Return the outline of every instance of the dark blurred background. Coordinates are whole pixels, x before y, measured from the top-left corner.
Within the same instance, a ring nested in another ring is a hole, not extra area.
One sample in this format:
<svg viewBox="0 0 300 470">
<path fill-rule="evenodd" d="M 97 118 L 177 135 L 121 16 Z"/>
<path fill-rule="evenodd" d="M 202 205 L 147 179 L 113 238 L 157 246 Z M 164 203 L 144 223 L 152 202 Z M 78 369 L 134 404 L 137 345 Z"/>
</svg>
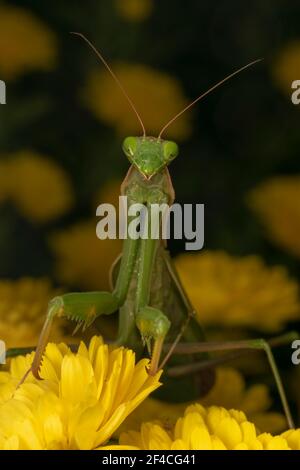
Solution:
<svg viewBox="0 0 300 470">
<path fill-rule="evenodd" d="M 93 53 L 77 38 L 70 35 L 68 31 L 79 31 L 87 35 L 111 63 L 142 64 L 170 76 L 177 81 L 185 100 L 191 100 L 233 70 L 257 58 L 265 58 L 262 62 L 225 84 L 199 104 L 186 119 L 191 119 L 190 130 L 184 138 L 177 138 L 169 128 L 168 135 L 179 141 L 181 154 L 172 164 L 170 169 L 176 191 L 177 200 L 181 202 L 203 202 L 206 206 L 205 248 L 223 248 L 235 254 L 261 253 L 270 261 L 286 262 L 297 271 L 296 262 L 264 239 L 257 220 L 245 205 L 245 193 L 261 181 L 273 175 L 300 172 L 299 108 L 291 103 L 288 84 L 286 94 L 275 74 L 277 59 L 293 41 L 300 40 L 299 21 L 300 7 L 297 1 L 254 1 L 250 4 L 233 0 L 215 2 L 199 1 L 96 1 L 77 2 L 55 1 L 49 2 L 24 1 L 0 2 L 1 9 L 21 7 L 20 14 L 30 13 L 39 21 L 40 35 L 46 28 L 53 37 L 53 44 L 45 48 L 45 55 L 55 55 L 54 64 L 42 71 L 38 63 L 28 67 L 17 64 L 15 73 L 2 73 L 0 56 L 0 77 L 7 82 L 7 104 L 0 107 L 0 143 L 1 161 L 25 149 L 49 158 L 65 170 L 71 182 L 75 202 L 67 211 L 40 224 L 23 216 L 9 198 L 0 207 L 0 276 L 7 277 L 53 275 L 53 254 L 45 241 L 45 233 L 68 226 L 83 218 L 95 217 L 93 201 L 97 192 L 111 180 L 122 180 L 129 165 L 121 150 L 121 143 L 127 132 L 116 132 L 112 124 L 98 118 L 80 99 L 90 71 L 101 67 Z M 8 31 L 0 33 L 1 49 L 10 48 L 10 41 L 17 43 L 19 26 L 24 20 L 15 11 L 15 20 Z M 163 115 L 170 118 L 176 106 L 176 96 L 170 96 L 170 112 L 165 107 L 169 100 L 162 100 Z M 24 50 L 26 54 L 41 46 L 38 30 Z M 141 116 L 145 115 L 150 96 L 145 82 L 145 96 Z M 172 242 L 171 250 L 174 254 L 183 249 L 183 242 Z M 124 100 L 112 82 L 111 89 L 125 107 Z M 39 194 L 41 206 L 43 197 L 52 198 L 51 194 Z M 22 42 L 11 47 L 22 50 Z M 18 62 L 18 53 L 10 59 Z M 159 115 L 162 111 L 158 105 L 155 112 Z"/>
</svg>

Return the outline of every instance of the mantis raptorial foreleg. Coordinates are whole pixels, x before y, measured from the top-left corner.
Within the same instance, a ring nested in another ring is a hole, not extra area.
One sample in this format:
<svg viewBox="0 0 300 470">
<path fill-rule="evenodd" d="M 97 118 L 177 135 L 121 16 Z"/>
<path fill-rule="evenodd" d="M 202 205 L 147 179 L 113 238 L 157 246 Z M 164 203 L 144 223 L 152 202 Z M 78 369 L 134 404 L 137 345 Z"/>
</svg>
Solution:
<svg viewBox="0 0 300 470">
<path fill-rule="evenodd" d="M 82 324 L 84 328 L 88 327 L 98 316 L 111 314 L 117 310 L 124 303 L 128 290 L 135 263 L 137 251 L 138 240 L 133 240 L 128 238 L 124 242 L 123 254 L 118 279 L 115 288 L 113 292 L 98 292 L 76 293 L 69 293 L 52 299 L 49 304 L 45 323 L 39 338 L 33 363 L 31 369 L 34 376 L 39 378 L 39 369 L 41 361 L 50 333 L 52 324 L 55 317 L 64 317 L 76 321 L 80 327 Z"/>
<path fill-rule="evenodd" d="M 141 334 L 142 339 L 146 342 L 154 339 L 154 345 L 152 351 L 152 359 L 149 373 L 154 374 L 157 370 L 164 340 L 167 333 L 170 327 L 170 322 L 167 316 L 160 310 L 149 305 L 151 281 L 154 260 L 159 242 L 159 238 L 150 238 L 151 231 L 159 230 L 160 224 L 160 217 L 154 217 L 148 204 L 147 210 L 148 212 L 148 225 L 147 229 L 149 238 L 141 239 L 140 242 L 139 265 L 138 264 L 139 274 L 137 284 L 135 310 L 136 324 Z M 151 197 L 151 192 L 149 196 L 149 200 Z"/>
<path fill-rule="evenodd" d="M 82 324 L 84 328 L 88 327 L 94 320 L 98 316 L 102 314 L 112 314 L 118 307 L 119 303 L 118 298 L 114 293 L 106 292 L 89 292 L 85 293 L 69 293 L 52 299 L 49 303 L 46 319 L 41 333 L 39 339 L 31 370 L 34 376 L 39 378 L 39 370 L 41 359 L 49 338 L 53 321 L 57 317 L 64 317 L 76 321 L 80 327 Z"/>
<path fill-rule="evenodd" d="M 176 353 L 185 354 L 192 354 L 204 352 L 228 351 L 255 350 L 264 350 L 267 356 L 268 361 L 273 374 L 274 378 L 281 401 L 289 428 L 294 428 L 294 424 L 281 378 L 270 344 L 264 339 L 254 339 L 237 341 L 223 342 L 208 342 L 189 344 L 181 344 L 176 346 L 175 351 Z M 295 338 L 295 333 L 293 332 L 274 339 L 274 345 L 282 344 L 285 342 L 289 342 Z M 191 373 L 191 370 L 185 371 L 183 369 L 189 366 L 178 366 L 171 369 L 171 375 L 175 373 L 175 374 Z M 214 359 L 206 361 L 205 367 L 212 367 Z"/>
</svg>

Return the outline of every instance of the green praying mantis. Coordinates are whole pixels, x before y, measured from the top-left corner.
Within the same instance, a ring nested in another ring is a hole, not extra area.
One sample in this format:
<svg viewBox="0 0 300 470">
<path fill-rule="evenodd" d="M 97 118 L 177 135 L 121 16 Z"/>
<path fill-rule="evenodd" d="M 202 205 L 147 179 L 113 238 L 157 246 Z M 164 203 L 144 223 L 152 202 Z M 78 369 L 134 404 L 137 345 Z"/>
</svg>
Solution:
<svg viewBox="0 0 300 470">
<path fill-rule="evenodd" d="M 49 337 L 52 323 L 56 317 L 65 317 L 76 322 L 85 329 L 89 326 L 100 316 L 119 312 L 119 334 L 114 344 L 127 346 L 135 350 L 137 355 L 142 355 L 146 343 L 151 357 L 148 373 L 152 375 L 164 367 L 166 376 L 170 379 L 171 387 L 175 386 L 179 377 L 186 379 L 186 387 L 193 387 L 196 396 L 207 393 L 214 383 L 214 366 L 243 352 L 251 350 L 262 350 L 266 353 L 278 390 L 289 428 L 294 427 L 286 395 L 271 347 L 291 341 L 296 337 L 293 333 L 284 335 L 267 342 L 262 339 L 222 342 L 206 342 L 203 332 L 195 317 L 195 311 L 181 283 L 166 247 L 165 239 L 133 239 L 129 237 L 124 240 L 122 253 L 113 265 L 111 272 L 111 292 L 91 292 L 69 293 L 56 297 L 50 301 L 46 318 L 35 352 L 33 363 L 23 380 L 30 371 L 39 379 L 39 371 L 42 359 Z M 91 47 L 118 85 L 136 116 L 142 128 L 142 137 L 126 137 L 123 143 L 123 150 L 131 165 L 121 187 L 121 194 L 128 197 L 128 204 L 140 203 L 146 206 L 152 224 L 150 209 L 151 204 L 173 204 L 175 195 L 167 165 L 178 155 L 178 147 L 176 143 L 162 138 L 164 131 L 179 117 L 201 99 L 226 81 L 260 60 L 255 60 L 229 75 L 198 97 L 172 118 L 162 129 L 157 138 L 147 136 L 143 122 L 133 103 L 120 82 L 104 58 L 88 39 L 80 33 L 73 33 L 80 37 Z M 215 351 L 230 351 L 222 356 L 212 357 L 208 354 Z M 14 355 L 21 352 L 15 349 Z"/>
</svg>

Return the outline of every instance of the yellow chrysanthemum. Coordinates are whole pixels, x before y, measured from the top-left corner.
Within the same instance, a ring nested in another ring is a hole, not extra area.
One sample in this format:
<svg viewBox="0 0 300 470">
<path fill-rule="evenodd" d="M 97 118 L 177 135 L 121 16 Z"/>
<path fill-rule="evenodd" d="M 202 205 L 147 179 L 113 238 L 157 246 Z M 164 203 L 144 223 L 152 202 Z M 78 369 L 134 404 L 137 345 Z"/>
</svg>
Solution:
<svg viewBox="0 0 300 470">
<path fill-rule="evenodd" d="M 52 287 L 50 282 L 46 279 L 23 278 L 15 281 L 0 281 L 0 338 L 5 341 L 7 348 L 34 346 L 37 342 L 45 317 L 49 300 L 58 294 Z M 57 340 L 61 340 L 63 336 L 62 329 L 62 323 L 59 319 L 53 326 L 53 333 Z"/>
<path fill-rule="evenodd" d="M 97 337 L 92 337 L 88 350 L 82 342 L 77 353 L 73 354 L 65 344 L 57 345 L 49 343 L 46 350 L 41 369 L 41 376 L 43 380 L 39 382 L 29 376 L 25 383 L 12 393 L 7 391 L 12 383 L 16 385 L 32 359 L 32 355 L 22 359 L 12 361 L 10 374 L 0 372 L 0 448 L 27 449 L 94 449 L 108 441 L 119 425 L 148 395 L 160 385 L 159 379 L 160 373 L 150 377 L 147 371 L 149 359 L 142 359 L 136 365 L 134 352 L 125 348 L 111 349 Z M 5 399 L 1 393 L 4 388 Z"/>
<path fill-rule="evenodd" d="M 143 423 L 140 432 L 131 431 L 120 435 L 120 445 L 103 447 L 106 449 L 129 449 L 156 450 L 277 450 L 300 449 L 300 430 L 294 430 L 288 431 L 276 437 L 266 433 L 258 435 L 253 423 L 249 422 L 243 412 L 214 406 L 206 408 L 199 404 L 188 406 L 183 417 L 178 419 L 174 427 L 167 429 L 159 423 Z"/>
<path fill-rule="evenodd" d="M 139 22 L 144 20 L 148 18 L 151 13 L 153 8 L 153 4 L 152 0 L 115 0 L 116 9 L 120 16 L 127 20 L 135 22 Z"/>
<path fill-rule="evenodd" d="M 207 251 L 200 254 L 179 256 L 176 260 L 176 267 L 189 296 L 198 313 L 199 322 L 211 325 L 243 326 L 252 327 L 266 331 L 274 331 L 281 328 L 285 322 L 299 318 L 300 311 L 299 290 L 297 282 L 290 278 L 286 269 L 281 266 L 267 267 L 258 256 L 235 257 L 220 251 Z"/>
<path fill-rule="evenodd" d="M 239 409 L 244 412 L 260 431 L 276 433 L 283 431 L 286 426 L 286 419 L 281 413 L 268 411 L 271 404 L 271 400 L 267 386 L 260 384 L 253 385 L 247 388 L 243 377 L 238 370 L 228 367 L 220 367 L 216 369 L 216 380 L 213 387 L 206 397 L 199 400 L 200 403 L 206 407 L 215 405 L 230 409 L 232 408 Z M 175 424 L 175 422 L 183 413 L 189 403 L 174 404 L 165 402 L 150 397 L 127 418 L 118 431 L 138 430 L 143 422 L 153 421 L 159 419 L 162 424 L 167 428 Z"/>
<path fill-rule="evenodd" d="M 251 208 L 258 216 L 266 229 L 269 236 L 274 242 L 285 249 L 294 256 L 300 257 L 300 241 L 299 237 L 300 229 L 300 175 L 274 177 L 262 183 L 249 193 L 249 203 Z"/>
<path fill-rule="evenodd" d="M 53 251 L 56 256 L 56 267 L 57 277 L 64 283 L 85 289 L 95 289 L 97 290 L 109 288 L 109 270 L 116 257 L 120 254 L 122 245 L 121 240 L 101 240 L 96 237 L 96 221 L 83 221 L 63 231 L 56 233 L 52 236 L 50 241 Z"/>
<path fill-rule="evenodd" d="M 142 119 L 149 135 L 157 135 L 164 125 L 171 118 L 187 104 L 186 100 L 179 82 L 171 76 L 141 64 L 133 64 L 119 63 L 113 65 L 113 69 L 134 103 L 141 113 Z M 85 92 L 85 100 L 88 106 L 98 118 L 112 125 L 123 135 L 141 135 L 141 128 L 136 117 L 130 108 L 127 102 L 117 88 L 115 83 L 105 69 L 93 70 L 90 75 Z M 171 126 L 166 133 L 178 139 L 185 139 L 191 132 L 190 113 L 186 113 Z"/>
<path fill-rule="evenodd" d="M 46 222 L 62 215 L 69 210 L 73 202 L 73 195 L 70 181 L 66 173 L 52 160 L 33 151 L 21 151 L 14 154 L 10 154 L 8 159 L 0 164 L 1 179 L 5 178 L 6 182 L 4 188 L 7 198 L 13 201 L 23 215 L 34 222 Z"/>
<path fill-rule="evenodd" d="M 272 71 L 275 82 L 280 86 L 282 90 L 290 95 L 292 90 L 291 89 L 292 82 L 300 78 L 300 41 L 298 40 L 287 44 L 279 53 L 273 66 L 273 70 Z"/>
<path fill-rule="evenodd" d="M 57 43 L 54 34 L 37 18 L 30 12 L 14 6 L 0 5 L 0 74 L 1 78 L 6 79 L 14 78 L 27 70 L 38 69 L 50 70 L 55 65 L 57 54 Z"/>
</svg>

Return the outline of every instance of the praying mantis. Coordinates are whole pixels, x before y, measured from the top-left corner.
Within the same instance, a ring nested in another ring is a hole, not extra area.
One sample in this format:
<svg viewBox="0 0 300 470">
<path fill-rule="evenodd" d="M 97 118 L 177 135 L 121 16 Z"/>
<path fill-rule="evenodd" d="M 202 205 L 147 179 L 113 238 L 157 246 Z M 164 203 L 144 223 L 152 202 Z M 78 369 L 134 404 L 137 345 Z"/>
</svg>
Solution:
<svg viewBox="0 0 300 470">
<path fill-rule="evenodd" d="M 170 378 L 185 376 L 191 377 L 199 397 L 200 391 L 203 395 L 212 387 L 214 379 L 213 368 L 216 364 L 236 356 L 237 351 L 261 350 L 265 351 L 275 380 L 289 428 L 294 426 L 284 388 L 271 348 L 294 339 L 294 334 L 287 334 L 268 342 L 262 339 L 222 342 L 206 342 L 204 334 L 195 317 L 195 311 L 184 289 L 168 252 L 165 241 L 161 238 L 132 239 L 129 237 L 124 240 L 122 253 L 113 265 L 111 273 L 112 291 L 68 293 L 56 297 L 50 301 L 45 322 L 39 338 L 30 372 L 38 379 L 41 362 L 50 334 L 52 322 L 58 317 L 65 317 L 76 322 L 85 329 L 101 315 L 109 315 L 119 310 L 119 334 L 114 344 L 130 347 L 140 356 L 143 352 L 146 343 L 151 356 L 148 374 L 153 375 L 160 369 L 166 367 L 166 373 Z M 150 205 L 165 203 L 171 206 L 176 196 L 167 166 L 178 156 L 178 147 L 175 142 L 163 139 L 162 135 L 169 126 L 185 112 L 223 83 L 260 60 L 256 60 L 233 72 L 194 100 L 169 121 L 162 129 L 157 137 L 147 136 L 143 122 L 133 103 L 111 68 L 101 54 L 85 36 L 80 33 L 73 33 L 85 41 L 93 50 L 109 72 L 124 95 L 142 127 L 142 136 L 127 136 L 123 143 L 123 150 L 131 165 L 121 187 L 121 195 L 127 196 L 129 205 L 136 203 L 144 204 L 149 214 L 151 226 Z M 222 357 L 212 358 L 208 354 L 215 351 L 231 351 Z M 165 366 L 172 355 L 179 357 L 172 367 Z M 185 355 L 191 356 L 195 361 L 187 365 Z M 160 361 L 164 352 L 164 359 Z"/>
</svg>

